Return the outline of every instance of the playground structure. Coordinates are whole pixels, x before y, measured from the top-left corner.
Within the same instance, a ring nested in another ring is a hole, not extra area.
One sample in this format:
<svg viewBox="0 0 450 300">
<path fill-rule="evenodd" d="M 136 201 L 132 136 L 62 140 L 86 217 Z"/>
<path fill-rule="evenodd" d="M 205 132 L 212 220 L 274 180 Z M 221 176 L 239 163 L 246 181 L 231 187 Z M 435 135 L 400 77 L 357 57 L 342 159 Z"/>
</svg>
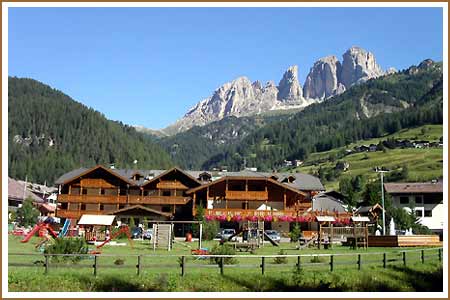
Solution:
<svg viewBox="0 0 450 300">
<path fill-rule="evenodd" d="M 153 250 L 155 250 L 159 248 L 167 249 L 168 251 L 172 250 L 173 244 L 173 224 L 153 224 Z"/>
<path fill-rule="evenodd" d="M 63 226 L 58 235 L 58 237 L 61 237 L 59 238 L 66 236 L 70 227 L 71 223 L 70 219 L 66 219 Z"/>
<path fill-rule="evenodd" d="M 222 243 L 231 241 L 237 237 L 242 235 L 242 242 L 236 241 L 233 243 L 233 247 L 240 251 L 252 251 L 256 249 L 264 246 L 264 238 L 268 239 L 270 243 L 274 246 L 279 246 L 279 244 L 273 240 L 270 236 L 265 233 L 264 228 L 264 221 L 259 221 L 253 222 L 248 220 L 235 234 L 231 236 L 226 240 L 220 242 Z"/>
<path fill-rule="evenodd" d="M 23 238 L 25 239 L 21 240 L 22 243 L 26 243 L 35 235 L 36 231 L 42 239 L 40 242 L 35 245 L 35 248 L 39 248 L 47 242 L 50 240 L 49 233 L 54 239 L 58 238 L 58 236 L 49 223 L 47 223 L 41 222 L 43 223 L 39 223 Z"/>
<path fill-rule="evenodd" d="M 319 250 L 322 246 L 325 248 L 332 247 L 334 241 L 336 240 L 343 241 L 344 239 L 352 245 L 355 249 L 360 246 L 367 248 L 368 246 L 368 225 L 369 221 L 370 221 L 368 217 L 358 217 L 354 216 L 350 218 L 353 223 L 353 226 L 349 226 L 341 227 L 333 226 L 333 222 L 335 221 L 334 217 L 328 216 L 317 216 L 316 219 L 319 224 L 318 234 L 316 235 L 315 240 Z"/>
<path fill-rule="evenodd" d="M 118 236 L 123 233 L 126 234 L 128 239 L 130 243 L 131 248 L 133 248 L 133 240 L 132 240 L 129 227 L 126 225 L 122 225 L 119 230 L 112 235 L 113 236 L 108 237 L 100 244 L 95 247 L 98 249 L 102 247 Z"/>
</svg>

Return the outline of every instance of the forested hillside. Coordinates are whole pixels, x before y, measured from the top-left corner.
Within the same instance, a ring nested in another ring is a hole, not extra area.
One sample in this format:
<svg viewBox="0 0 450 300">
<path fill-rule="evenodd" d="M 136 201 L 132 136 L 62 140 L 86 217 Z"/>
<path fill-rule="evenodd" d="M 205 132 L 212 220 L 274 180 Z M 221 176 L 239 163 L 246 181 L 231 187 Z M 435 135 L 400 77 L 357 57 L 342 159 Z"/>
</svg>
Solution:
<svg viewBox="0 0 450 300">
<path fill-rule="evenodd" d="M 137 168 L 166 168 L 172 165 L 170 157 L 160 146 L 152 142 L 147 135 L 137 132 L 133 127 L 117 122 L 108 120 L 102 114 L 75 101 L 63 93 L 32 79 L 9 77 L 8 84 L 8 172 L 11 177 L 23 179 L 28 175 L 28 180 L 37 182 L 50 184 L 62 174 L 75 168 L 114 163 L 119 167 L 125 168 L 133 166 L 133 161 L 137 160 Z"/>
<path fill-rule="evenodd" d="M 201 127 L 197 126 L 183 132 L 157 140 L 166 150 L 170 154 L 172 159 L 176 164 L 188 169 L 200 169 L 205 162 L 213 156 L 224 151 L 230 146 L 238 143 L 248 135 L 267 124 L 278 121 L 287 119 L 290 115 L 285 111 L 277 113 L 273 112 L 269 114 L 247 117 L 238 118 L 233 116 L 227 117 L 219 121 L 213 122 Z"/>
<path fill-rule="evenodd" d="M 257 167 L 261 170 L 270 170 L 281 165 L 284 159 L 306 159 L 310 153 L 325 151 L 335 148 L 344 146 L 358 140 L 379 137 L 396 132 L 404 128 L 420 126 L 426 124 L 443 124 L 442 64 L 426 60 L 419 65 L 400 72 L 369 81 L 363 84 L 356 85 L 344 93 L 319 104 L 313 104 L 289 119 L 269 124 L 245 137 L 239 144 L 229 146 L 227 150 L 217 154 L 203 164 L 203 168 L 209 169 L 215 167 L 225 166 L 230 170 L 237 170 L 242 168 L 245 160 L 247 167 Z"/>
</svg>

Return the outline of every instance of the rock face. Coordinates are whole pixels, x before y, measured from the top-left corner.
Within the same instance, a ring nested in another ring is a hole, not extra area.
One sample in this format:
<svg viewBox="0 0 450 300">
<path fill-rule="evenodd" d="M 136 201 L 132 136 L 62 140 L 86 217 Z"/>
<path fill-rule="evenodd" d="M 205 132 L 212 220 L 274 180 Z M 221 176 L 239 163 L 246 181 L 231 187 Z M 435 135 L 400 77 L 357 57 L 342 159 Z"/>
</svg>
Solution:
<svg viewBox="0 0 450 300">
<path fill-rule="evenodd" d="M 344 92 L 353 85 L 379 76 L 392 73 L 394 68 L 384 72 L 377 63 L 373 54 L 359 47 L 352 47 L 344 53 L 342 63 L 334 56 L 329 56 L 319 59 L 313 66 L 307 76 L 303 90 L 298 79 L 298 67 L 294 65 L 288 68 L 277 87 L 273 81 L 267 82 L 264 86 L 258 81 L 252 82 L 246 77 L 240 77 L 223 85 L 214 91 L 213 95 L 201 101 L 192 108 L 179 120 L 174 124 L 162 130 L 165 134 L 172 134 L 186 130 L 196 125 L 201 126 L 228 116 L 234 116 L 238 117 L 258 114 L 272 110 L 296 108 L 301 108 L 315 102 L 321 101 Z"/>
<path fill-rule="evenodd" d="M 278 92 L 277 99 L 282 102 L 291 102 L 302 101 L 303 96 L 302 89 L 298 81 L 298 66 L 290 66 L 284 74 L 282 79 L 280 81 L 278 87 Z"/>
<path fill-rule="evenodd" d="M 200 126 L 223 118 L 229 116 L 234 116 L 238 117 L 243 116 L 253 115 L 272 110 L 298 108 L 305 107 L 313 102 L 304 99 L 302 95 L 302 89 L 298 81 L 298 66 L 291 66 L 284 74 L 277 88 L 273 81 L 267 82 L 264 86 L 258 81 L 252 82 L 246 77 L 240 77 L 230 82 L 224 84 L 215 91 L 212 96 L 201 101 L 187 112 L 183 117 L 174 124 L 164 129 L 163 132 L 170 134 L 186 130 L 194 126 Z"/>
<path fill-rule="evenodd" d="M 367 81 L 369 79 L 378 77 L 385 74 L 381 68 L 376 62 L 375 58 L 373 54 L 359 47 L 352 47 L 344 53 L 343 58 L 342 68 L 341 75 L 341 81 L 344 86 L 348 89 L 352 85 L 356 83 Z"/>
<path fill-rule="evenodd" d="M 352 85 L 363 82 L 369 79 L 378 77 L 395 71 L 391 69 L 385 73 L 377 63 L 373 54 L 359 47 L 352 47 L 343 54 L 342 65 L 335 56 L 329 56 L 319 59 L 312 67 L 306 79 L 304 86 L 303 94 L 305 98 L 310 98 L 322 100 L 341 93 L 350 88 Z"/>
<path fill-rule="evenodd" d="M 318 60 L 313 66 L 310 71 L 306 79 L 304 86 L 304 97 L 318 99 L 322 100 L 345 91 L 345 88 L 340 81 L 340 75 L 342 67 L 336 56 L 328 56 Z"/>
</svg>

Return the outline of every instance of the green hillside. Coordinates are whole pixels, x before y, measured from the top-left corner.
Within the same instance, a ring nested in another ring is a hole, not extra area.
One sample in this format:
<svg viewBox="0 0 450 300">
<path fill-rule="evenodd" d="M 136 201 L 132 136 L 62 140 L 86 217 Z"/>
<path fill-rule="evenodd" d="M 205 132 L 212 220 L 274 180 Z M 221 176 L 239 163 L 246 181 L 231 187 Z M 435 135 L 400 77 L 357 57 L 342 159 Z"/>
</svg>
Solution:
<svg viewBox="0 0 450 300">
<path fill-rule="evenodd" d="M 376 167 L 383 167 L 392 171 L 387 174 L 387 180 L 391 179 L 396 181 L 395 176 L 402 172 L 406 166 L 406 178 L 401 178 L 401 181 L 427 181 L 432 179 L 441 178 L 443 175 L 443 148 L 430 148 L 418 149 L 414 148 L 396 149 L 386 149 L 382 151 L 356 153 L 344 156 L 345 150 L 351 149 L 355 146 L 360 145 L 378 144 L 381 141 L 393 138 L 394 139 L 426 140 L 431 142 L 440 140 L 443 135 L 443 125 L 426 125 L 411 129 L 403 130 L 396 133 L 379 138 L 358 141 L 345 147 L 340 147 L 329 151 L 317 153 L 313 153 L 304 161 L 303 165 L 292 170 L 319 175 L 319 173 L 326 174 L 321 176 L 324 184 L 327 189 L 338 189 L 339 181 L 344 177 L 354 177 L 362 174 L 367 179 L 374 179 L 380 176 L 372 170 Z M 340 173 L 332 174 L 335 167 L 340 162 L 347 162 L 349 165 L 349 169 Z"/>
<path fill-rule="evenodd" d="M 427 62 L 393 74 L 374 79 L 354 86 L 345 92 L 320 103 L 310 105 L 300 112 L 286 119 L 270 123 L 252 132 L 236 144 L 231 144 L 223 151 L 212 156 L 203 164 L 203 168 L 208 169 L 215 167 L 225 166 L 230 170 L 238 170 L 242 168 L 245 161 L 247 167 L 256 167 L 260 170 L 267 171 L 280 168 L 284 160 L 307 159 L 311 153 L 328 151 L 337 148 L 362 140 L 382 137 L 386 135 L 395 133 L 401 130 L 429 124 L 443 124 L 443 92 L 442 63 Z"/>
<path fill-rule="evenodd" d="M 114 163 L 119 167 L 134 167 L 133 161 L 137 160 L 138 168 L 165 168 L 172 165 L 170 157 L 160 146 L 152 142 L 147 135 L 137 132 L 133 127 L 117 122 L 108 120 L 102 114 L 75 101 L 65 94 L 35 80 L 22 78 L 10 77 L 8 83 L 8 175 L 14 178 L 25 179 L 26 175 L 29 181 L 50 184 L 62 174 L 76 168 L 83 167 L 88 167 L 98 164 L 107 164 Z"/>
</svg>

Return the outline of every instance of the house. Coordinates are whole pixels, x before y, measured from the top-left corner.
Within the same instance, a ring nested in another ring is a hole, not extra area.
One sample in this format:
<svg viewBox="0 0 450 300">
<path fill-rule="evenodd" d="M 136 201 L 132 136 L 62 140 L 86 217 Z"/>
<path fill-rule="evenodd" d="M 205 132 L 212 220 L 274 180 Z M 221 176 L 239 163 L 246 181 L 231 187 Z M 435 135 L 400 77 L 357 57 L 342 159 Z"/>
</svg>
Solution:
<svg viewBox="0 0 450 300">
<path fill-rule="evenodd" d="M 391 195 L 393 204 L 397 207 L 401 207 L 410 212 L 413 209 L 421 224 L 426 226 L 434 232 L 440 234 L 443 232 L 444 220 L 444 212 L 445 208 L 443 202 L 443 181 L 434 181 L 430 182 L 402 183 L 384 183 L 385 192 Z"/>
<path fill-rule="evenodd" d="M 378 150 L 377 148 L 379 147 L 375 144 L 370 144 L 369 147 L 369 152 L 374 152 Z"/>
<path fill-rule="evenodd" d="M 35 203 L 40 203 L 45 202 L 41 198 L 37 196 L 29 190 L 24 182 L 19 181 L 12 178 L 8 177 L 8 210 L 17 210 L 22 204 L 25 199 L 29 198 Z"/>
<path fill-rule="evenodd" d="M 187 171 L 176 168 L 165 170 L 141 170 L 113 169 L 102 166 L 78 169 L 62 175 L 56 182 L 59 186 L 58 204 L 56 216 L 64 219 L 68 218 L 78 220 L 83 214 L 94 214 L 101 215 L 108 214 L 117 216 L 117 220 L 127 223 L 132 216 L 136 224 L 141 223 L 146 219 L 155 221 L 160 220 L 191 220 L 195 217 L 198 205 L 205 208 L 205 216 L 210 219 L 216 219 L 220 221 L 237 221 L 245 219 L 266 218 L 266 220 L 273 220 L 283 217 L 292 217 L 305 213 L 311 208 L 312 197 L 324 189 L 319 179 L 311 175 L 296 173 L 266 173 L 247 170 L 236 172 Z M 271 209 L 259 209 L 264 205 Z"/>
<path fill-rule="evenodd" d="M 345 203 L 344 202 L 344 196 L 336 191 L 330 191 L 328 192 L 322 192 L 314 196 L 312 206 L 312 211 L 323 211 L 338 212 L 343 213 L 347 212 Z"/>
</svg>

